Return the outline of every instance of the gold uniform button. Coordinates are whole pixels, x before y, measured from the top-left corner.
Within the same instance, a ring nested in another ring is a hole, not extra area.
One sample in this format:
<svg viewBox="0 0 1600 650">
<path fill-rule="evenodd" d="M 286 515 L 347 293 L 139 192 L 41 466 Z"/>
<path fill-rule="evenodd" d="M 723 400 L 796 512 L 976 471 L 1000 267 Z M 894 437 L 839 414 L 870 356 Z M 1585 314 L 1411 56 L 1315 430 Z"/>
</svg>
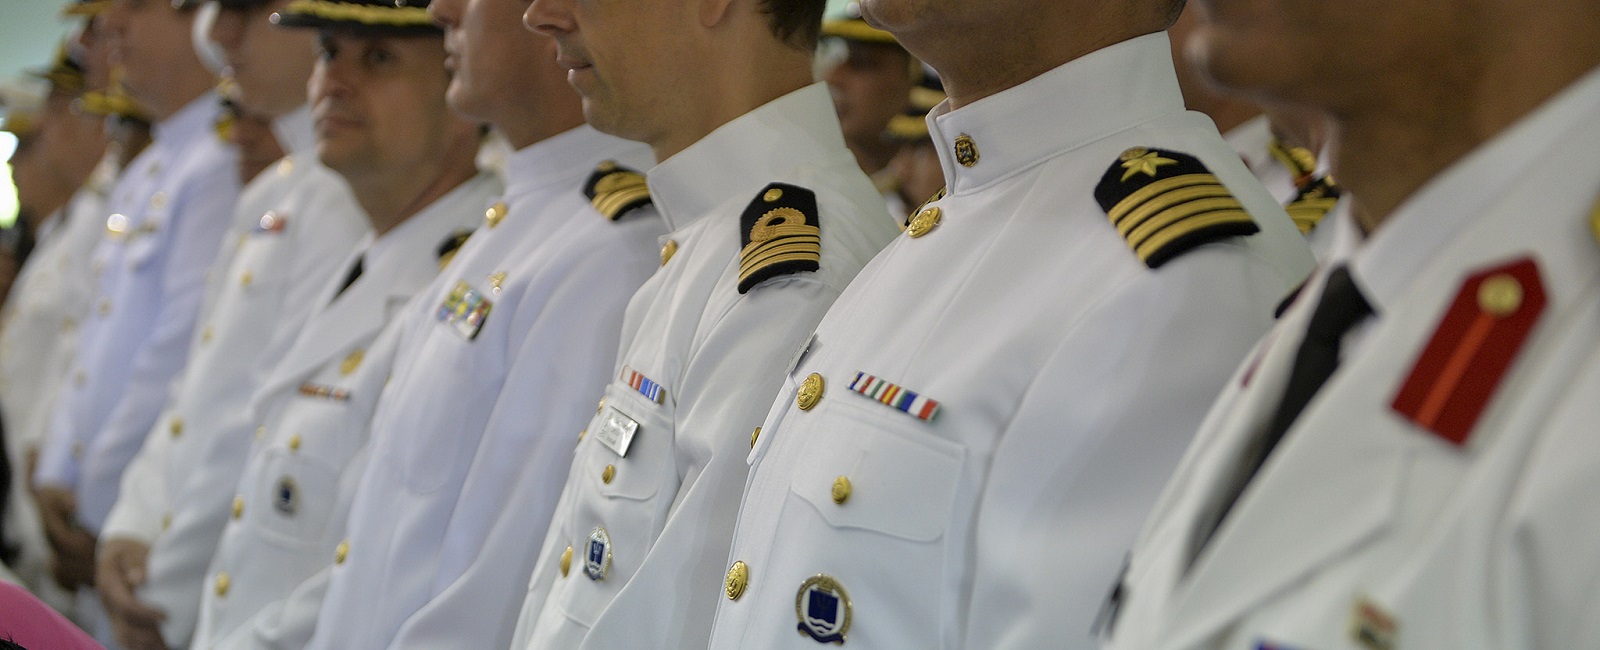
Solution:
<svg viewBox="0 0 1600 650">
<path fill-rule="evenodd" d="M 778 188 L 771 188 L 763 196 L 763 200 L 766 202 L 775 202 L 783 196 L 783 191 Z"/>
<path fill-rule="evenodd" d="M 240 277 L 240 287 L 248 287 L 252 285 L 253 281 L 253 274 L 249 271 L 244 271 Z"/>
<path fill-rule="evenodd" d="M 573 553 L 573 547 L 569 545 L 562 553 L 560 559 L 560 568 L 562 576 L 565 577 L 568 575 L 570 569 Z"/>
<path fill-rule="evenodd" d="M 279 176 L 288 176 L 293 172 L 294 166 L 292 159 L 285 157 L 279 161 L 276 171 Z"/>
<path fill-rule="evenodd" d="M 831 490 L 831 497 L 834 502 L 841 505 L 845 503 L 849 498 L 852 492 L 852 485 L 849 479 L 845 476 L 839 476 L 834 480 Z"/>
<path fill-rule="evenodd" d="M 202 330 L 202 343 L 210 343 L 214 337 L 214 328 L 209 325 Z"/>
<path fill-rule="evenodd" d="M 232 518 L 235 520 L 241 519 L 244 507 L 244 500 L 242 495 L 236 495 L 233 500 L 232 505 Z"/>
<path fill-rule="evenodd" d="M 163 515 L 161 526 L 163 532 L 169 529 L 172 522 L 172 515 L 170 512 Z"/>
<path fill-rule="evenodd" d="M 485 220 L 488 227 L 492 229 L 498 226 L 503 220 L 508 212 L 508 206 L 503 202 L 497 202 L 486 210 L 485 215 Z"/>
<path fill-rule="evenodd" d="M 752 450 L 759 438 L 762 431 L 762 427 L 756 427 L 752 433 L 750 439 L 750 445 Z"/>
<path fill-rule="evenodd" d="M 614 465 L 607 465 L 603 470 L 601 476 L 603 483 L 610 484 L 614 479 L 616 471 Z"/>
<path fill-rule="evenodd" d="M 662 246 L 660 254 L 661 265 L 665 266 L 675 254 L 678 250 L 679 246 L 675 240 L 669 240 Z"/>
<path fill-rule="evenodd" d="M 266 430 L 264 426 L 258 426 L 255 431 L 255 437 L 257 440 L 261 440 L 265 438 L 266 434 Z"/>
<path fill-rule="evenodd" d="M 797 406 L 802 410 L 808 411 L 815 407 L 822 397 L 825 389 L 825 380 L 819 373 L 811 373 L 802 383 L 797 394 Z"/>
<path fill-rule="evenodd" d="M 214 583 L 214 589 L 217 596 L 222 597 L 227 595 L 231 585 L 231 577 L 225 572 L 219 572 Z"/>
<path fill-rule="evenodd" d="M 335 552 L 335 563 L 341 565 L 344 563 L 348 555 L 350 545 L 348 540 L 342 540 L 337 546 Z"/>
<path fill-rule="evenodd" d="M 348 376 L 357 370 L 364 359 L 364 349 L 358 348 L 350 353 L 340 364 L 340 370 L 341 376 Z"/>
<path fill-rule="evenodd" d="M 911 238 L 919 238 L 927 234 L 939 225 L 942 219 L 942 210 L 937 207 L 929 207 L 919 212 L 909 223 L 906 231 Z"/>
<path fill-rule="evenodd" d="M 748 567 L 744 561 L 735 561 L 728 571 L 725 583 L 725 594 L 730 601 L 736 601 L 742 596 L 748 584 L 749 576 Z"/>
<path fill-rule="evenodd" d="M 1481 310 L 1498 318 L 1506 317 L 1516 312 L 1521 305 L 1524 297 L 1524 292 L 1520 283 L 1511 275 L 1501 273 L 1487 278 L 1480 286 L 1477 297 Z"/>
<path fill-rule="evenodd" d="M 302 443 L 302 437 L 299 433 L 291 435 L 287 442 L 287 447 L 292 451 L 298 451 Z"/>
<path fill-rule="evenodd" d="M 180 437 L 184 429 L 184 422 L 181 418 L 173 417 L 169 424 L 169 430 L 172 437 L 176 438 Z"/>
</svg>

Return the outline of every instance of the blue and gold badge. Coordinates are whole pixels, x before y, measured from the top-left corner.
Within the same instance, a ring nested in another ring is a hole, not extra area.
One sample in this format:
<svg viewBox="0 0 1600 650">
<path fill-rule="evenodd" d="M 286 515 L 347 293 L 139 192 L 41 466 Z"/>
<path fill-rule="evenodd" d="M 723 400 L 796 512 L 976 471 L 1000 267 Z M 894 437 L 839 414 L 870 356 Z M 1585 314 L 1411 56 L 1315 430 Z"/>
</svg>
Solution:
<svg viewBox="0 0 1600 650">
<path fill-rule="evenodd" d="M 800 633 L 807 635 L 819 643 L 833 643 L 842 645 L 851 624 L 852 606 L 848 595 L 840 583 L 833 577 L 818 573 L 803 582 L 796 596 L 796 613 L 799 620 L 797 627 Z"/>
<path fill-rule="evenodd" d="M 464 281 L 457 281 L 444 301 L 440 304 L 435 313 L 436 320 L 447 325 L 458 335 L 469 341 L 473 340 L 480 331 L 493 307 L 493 302 Z"/>
<path fill-rule="evenodd" d="M 611 541 L 607 532 L 603 527 L 597 527 L 589 534 L 585 555 L 585 574 L 592 580 L 602 580 L 608 572 L 612 561 Z"/>
</svg>

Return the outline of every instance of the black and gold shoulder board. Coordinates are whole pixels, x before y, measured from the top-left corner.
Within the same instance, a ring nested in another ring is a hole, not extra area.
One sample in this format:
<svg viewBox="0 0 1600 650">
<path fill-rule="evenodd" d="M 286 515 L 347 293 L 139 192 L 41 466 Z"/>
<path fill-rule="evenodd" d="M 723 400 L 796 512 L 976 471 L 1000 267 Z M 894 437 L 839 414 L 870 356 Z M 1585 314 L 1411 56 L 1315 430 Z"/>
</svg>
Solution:
<svg viewBox="0 0 1600 650">
<path fill-rule="evenodd" d="M 1302 234 L 1309 234 L 1320 222 L 1327 213 L 1336 205 L 1342 192 L 1330 177 L 1324 176 L 1306 185 L 1285 206 L 1286 211 Z"/>
<path fill-rule="evenodd" d="M 459 250 L 467 241 L 474 232 L 470 230 L 457 230 L 445 237 L 436 250 L 439 269 L 443 269 L 448 265 Z"/>
<path fill-rule="evenodd" d="M 607 218 L 614 221 L 630 211 L 651 203 L 652 199 L 647 188 L 645 176 L 639 172 L 620 166 L 613 161 L 606 161 L 598 165 L 585 184 L 584 193 L 599 212 Z"/>
<path fill-rule="evenodd" d="M 761 282 L 778 275 L 817 271 L 820 267 L 820 224 L 815 194 L 808 189 L 783 183 L 771 183 L 748 206 L 741 217 L 742 243 L 738 290 L 742 295 Z"/>
<path fill-rule="evenodd" d="M 1096 200 L 1107 213 L 1111 223 L 1126 240 L 1131 249 L 1152 269 L 1196 246 L 1231 237 L 1252 235 L 1260 229 L 1227 188 L 1196 157 L 1173 151 L 1135 147 L 1126 150 L 1104 175 L 1094 193 Z"/>
</svg>

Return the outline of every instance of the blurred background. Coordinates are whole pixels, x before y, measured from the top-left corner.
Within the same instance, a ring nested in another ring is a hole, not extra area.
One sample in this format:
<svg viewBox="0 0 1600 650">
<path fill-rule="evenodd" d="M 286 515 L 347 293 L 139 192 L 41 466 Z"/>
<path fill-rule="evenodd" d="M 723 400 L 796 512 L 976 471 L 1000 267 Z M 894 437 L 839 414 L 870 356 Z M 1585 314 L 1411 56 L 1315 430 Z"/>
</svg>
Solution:
<svg viewBox="0 0 1600 650">
<path fill-rule="evenodd" d="M 66 4 L 65 0 L 0 0 L 0 84 L 12 83 L 28 71 L 47 67 L 58 43 L 67 30 L 68 23 L 59 17 L 61 7 Z M 0 160 L 7 161 L 0 177 L 0 226 L 9 226 L 16 214 L 15 188 L 11 184 L 9 161 L 16 143 L 15 137 L 8 132 L 0 131 Z M 0 120 L 4 120 L 5 108 L 0 106 Z"/>
</svg>

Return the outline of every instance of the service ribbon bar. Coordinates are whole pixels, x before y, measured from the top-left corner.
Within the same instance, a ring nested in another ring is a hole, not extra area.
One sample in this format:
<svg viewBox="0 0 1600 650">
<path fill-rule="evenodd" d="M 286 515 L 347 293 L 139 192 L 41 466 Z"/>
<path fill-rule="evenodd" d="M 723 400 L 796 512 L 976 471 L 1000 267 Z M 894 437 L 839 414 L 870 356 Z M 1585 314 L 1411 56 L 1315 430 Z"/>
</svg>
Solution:
<svg viewBox="0 0 1600 650">
<path fill-rule="evenodd" d="M 849 386 L 851 390 L 881 403 L 892 407 L 925 421 L 931 421 L 939 412 L 940 404 L 936 401 L 894 384 L 859 371 Z"/>
<path fill-rule="evenodd" d="M 634 389 L 651 401 L 659 404 L 663 402 L 664 390 L 659 384 L 626 366 L 622 370 L 621 379 Z"/>
</svg>

